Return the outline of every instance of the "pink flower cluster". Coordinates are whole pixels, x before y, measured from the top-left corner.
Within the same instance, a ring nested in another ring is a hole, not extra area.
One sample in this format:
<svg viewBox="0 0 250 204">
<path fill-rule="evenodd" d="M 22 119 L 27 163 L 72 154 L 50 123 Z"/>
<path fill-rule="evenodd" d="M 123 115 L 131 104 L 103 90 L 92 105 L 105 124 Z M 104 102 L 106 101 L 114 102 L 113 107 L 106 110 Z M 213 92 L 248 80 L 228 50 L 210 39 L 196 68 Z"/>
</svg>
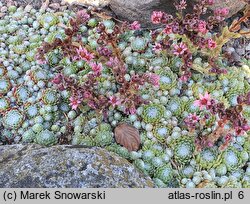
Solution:
<svg viewBox="0 0 250 204">
<path fill-rule="evenodd" d="M 211 105 L 211 96 L 209 93 L 208 95 L 208 91 L 207 93 L 206 91 L 204 95 L 200 94 L 199 95 L 199 99 L 194 102 L 194 105 L 199 107 L 201 111 L 203 108 L 207 108 L 206 107 Z"/>
<path fill-rule="evenodd" d="M 75 55 L 74 60 L 77 60 L 81 59 L 87 62 L 90 62 L 93 58 L 94 60 L 94 54 L 90 53 L 87 49 L 81 46 L 80 45 L 79 49 L 76 49 L 78 56 L 76 56 Z"/>
<path fill-rule="evenodd" d="M 95 62 L 90 62 L 90 65 L 95 75 L 96 76 L 100 76 L 101 72 L 103 68 L 101 63 L 98 63 L 98 64 Z"/>
<path fill-rule="evenodd" d="M 77 12 L 77 18 L 81 19 L 82 23 L 86 22 L 90 17 L 91 16 L 87 13 L 86 12 L 85 10 L 81 10 Z"/>
<path fill-rule="evenodd" d="M 177 10 L 182 10 L 186 9 L 187 5 L 187 4 L 186 0 L 181 0 L 179 4 L 175 4 L 175 6 Z"/>
<path fill-rule="evenodd" d="M 198 25 L 198 32 L 203 33 L 201 34 L 206 34 L 208 31 L 206 27 L 207 23 L 203 20 L 199 20 Z"/>
<path fill-rule="evenodd" d="M 161 52 L 163 48 L 161 44 L 159 43 L 155 43 L 155 44 L 152 50 L 156 53 L 157 53 Z"/>
<path fill-rule="evenodd" d="M 174 47 L 173 54 L 177 56 L 180 56 L 184 54 L 188 49 L 185 43 L 181 42 L 180 44 L 175 44 Z"/>
<path fill-rule="evenodd" d="M 217 47 L 217 45 L 215 41 L 210 38 L 208 39 L 207 40 L 207 46 L 209 49 L 213 49 Z"/>
<path fill-rule="evenodd" d="M 161 11 L 153 11 L 153 12 L 151 16 L 151 20 L 153 24 L 160 24 L 162 20 L 164 13 Z"/>
<path fill-rule="evenodd" d="M 167 35 L 172 33 L 172 25 L 171 24 L 167 24 L 164 30 L 163 29 L 163 33 L 167 34 Z"/>
<path fill-rule="evenodd" d="M 110 98 L 109 96 L 109 101 L 112 106 L 114 107 L 121 104 L 121 100 L 117 97 L 115 96 L 111 96 Z"/>
<path fill-rule="evenodd" d="M 197 124 L 197 122 L 198 124 L 200 120 L 199 116 L 196 115 L 196 113 L 192 114 L 189 114 L 184 120 L 185 124 L 191 129 L 195 129 L 195 128 Z"/>
<path fill-rule="evenodd" d="M 146 75 L 146 79 L 147 78 L 149 83 L 150 83 L 154 86 L 158 87 L 160 84 L 159 80 L 160 82 L 160 76 L 156 74 L 152 73 L 147 73 Z"/>
<path fill-rule="evenodd" d="M 138 21 L 134 21 L 133 23 L 129 25 L 129 28 L 132 30 L 140 30 L 141 28 L 141 26 L 139 22 Z"/>
<path fill-rule="evenodd" d="M 232 122 L 231 123 L 237 135 L 241 135 L 250 130 L 250 126 L 248 125 L 248 121 L 242 116 L 241 112 L 239 112 L 237 107 L 231 107 L 226 109 L 223 103 L 218 103 L 213 99 L 211 99 L 211 95 L 206 92 L 203 96 L 200 93 L 199 99 L 194 102 L 194 105 L 199 107 L 201 111 L 204 107 L 205 108 L 210 111 L 210 113 L 214 115 L 216 114 L 218 115 L 220 119 L 219 123 L 223 124 L 222 125 L 228 122 Z M 244 100 L 242 100 L 242 96 L 239 96 L 238 101 L 240 101 L 244 104 Z M 247 96 L 244 97 L 247 98 Z"/>
<path fill-rule="evenodd" d="M 214 4 L 214 0 L 207 0 L 207 4 L 209 5 L 213 5 Z"/>
<path fill-rule="evenodd" d="M 82 103 L 82 100 L 79 99 L 72 96 L 70 98 L 70 105 L 74 111 L 75 110 L 79 107 L 78 106 Z"/>
<path fill-rule="evenodd" d="M 229 9 L 227 8 L 218 8 L 220 9 L 216 9 L 214 12 L 215 15 L 217 16 L 226 17 L 229 13 Z"/>
</svg>

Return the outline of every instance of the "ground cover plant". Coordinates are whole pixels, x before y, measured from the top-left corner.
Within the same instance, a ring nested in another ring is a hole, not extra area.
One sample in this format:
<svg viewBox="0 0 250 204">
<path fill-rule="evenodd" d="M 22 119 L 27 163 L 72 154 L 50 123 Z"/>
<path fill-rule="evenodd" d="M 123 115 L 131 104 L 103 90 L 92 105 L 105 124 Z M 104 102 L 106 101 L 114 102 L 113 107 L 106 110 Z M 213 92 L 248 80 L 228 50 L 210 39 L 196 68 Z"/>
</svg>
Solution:
<svg viewBox="0 0 250 204">
<path fill-rule="evenodd" d="M 176 4 L 177 15 L 173 16 L 160 11 L 153 11 L 151 18 L 152 23 L 162 26 L 158 30 L 142 30 L 139 21 L 118 23 L 110 19 L 103 19 L 97 16 L 90 10 L 83 10 L 76 12 L 69 10 L 53 13 L 48 9 L 26 9 L 9 6 L 7 15 L 0 19 L 0 140 L 2 145 L 17 143 L 36 143 L 46 146 L 61 144 L 83 145 L 87 147 L 98 146 L 108 149 L 127 159 L 144 173 L 150 176 L 158 187 L 222 187 L 245 188 L 250 187 L 250 142 L 249 138 L 250 122 L 250 75 L 249 60 L 243 59 L 239 66 L 231 66 L 221 51 L 224 44 L 234 38 L 239 38 L 250 33 L 240 31 L 239 25 L 249 17 L 249 9 L 245 10 L 244 17 L 230 25 L 225 25 L 225 18 L 229 12 L 227 8 L 218 9 L 208 17 L 204 19 L 208 6 L 213 5 L 213 0 L 202 0 L 194 6 L 193 13 L 185 14 L 186 1 L 182 0 Z"/>
</svg>

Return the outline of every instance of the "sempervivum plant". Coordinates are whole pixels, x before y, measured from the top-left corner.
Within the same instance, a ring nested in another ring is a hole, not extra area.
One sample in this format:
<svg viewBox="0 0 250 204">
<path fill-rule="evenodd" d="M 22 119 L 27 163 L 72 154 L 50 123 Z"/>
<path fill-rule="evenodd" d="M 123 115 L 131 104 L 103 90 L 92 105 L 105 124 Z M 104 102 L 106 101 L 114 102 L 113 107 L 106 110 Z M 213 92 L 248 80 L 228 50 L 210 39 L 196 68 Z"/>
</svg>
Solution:
<svg viewBox="0 0 250 204">
<path fill-rule="evenodd" d="M 8 79 L 2 78 L 0 78 L 0 94 L 4 94 L 7 93 L 10 88 L 11 85 Z"/>
<path fill-rule="evenodd" d="M 20 111 L 14 109 L 12 110 L 11 110 L 5 113 L 3 119 L 3 124 L 5 128 L 10 129 L 16 129 L 20 127 L 23 121 L 24 117 L 22 113 L 20 113 Z"/>
<path fill-rule="evenodd" d="M 55 144 L 57 143 L 57 139 L 53 132 L 46 130 L 42 130 L 44 131 L 39 132 L 36 136 L 35 140 L 38 144 L 46 146 L 50 146 Z"/>
<path fill-rule="evenodd" d="M 159 122 L 164 115 L 165 108 L 163 108 L 165 107 L 158 104 L 147 104 L 149 105 L 145 105 L 142 115 L 143 120 L 147 123 L 155 123 Z"/>
</svg>

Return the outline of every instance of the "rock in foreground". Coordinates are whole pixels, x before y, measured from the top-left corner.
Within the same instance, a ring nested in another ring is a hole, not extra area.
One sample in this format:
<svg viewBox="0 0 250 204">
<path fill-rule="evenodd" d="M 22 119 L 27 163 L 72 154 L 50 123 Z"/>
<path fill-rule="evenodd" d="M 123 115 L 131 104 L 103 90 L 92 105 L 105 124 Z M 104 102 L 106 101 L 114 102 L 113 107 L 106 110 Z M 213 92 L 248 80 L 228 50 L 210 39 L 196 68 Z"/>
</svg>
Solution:
<svg viewBox="0 0 250 204">
<path fill-rule="evenodd" d="M 106 150 L 99 148 L 92 148 L 90 149 L 78 146 L 55 146 L 48 148 L 44 148 L 38 145 L 20 145 L 0 146 L 0 188 L 8 187 L 17 188 L 23 187 L 28 188 L 28 187 L 37 188 L 41 187 L 46 188 L 62 187 L 73 188 L 104 188 L 108 187 L 115 188 L 122 187 L 126 188 L 133 187 L 137 188 L 148 187 L 154 187 L 153 182 L 147 177 L 143 175 L 135 169 L 135 167 L 126 160 Z"/>
</svg>

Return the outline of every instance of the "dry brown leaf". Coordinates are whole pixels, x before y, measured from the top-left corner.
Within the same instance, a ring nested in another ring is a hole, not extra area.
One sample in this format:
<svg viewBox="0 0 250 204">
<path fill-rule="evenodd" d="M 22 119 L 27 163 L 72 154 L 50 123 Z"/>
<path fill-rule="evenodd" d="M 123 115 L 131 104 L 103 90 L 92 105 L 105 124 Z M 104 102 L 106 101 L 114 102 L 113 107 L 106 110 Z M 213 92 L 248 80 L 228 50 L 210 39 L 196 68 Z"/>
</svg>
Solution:
<svg viewBox="0 0 250 204">
<path fill-rule="evenodd" d="M 115 138 L 117 143 L 122 145 L 127 149 L 130 151 L 136 151 L 139 149 L 141 141 L 140 142 L 140 137 L 139 132 L 136 128 L 128 124 L 124 123 L 120 124 L 115 128 Z"/>
</svg>

